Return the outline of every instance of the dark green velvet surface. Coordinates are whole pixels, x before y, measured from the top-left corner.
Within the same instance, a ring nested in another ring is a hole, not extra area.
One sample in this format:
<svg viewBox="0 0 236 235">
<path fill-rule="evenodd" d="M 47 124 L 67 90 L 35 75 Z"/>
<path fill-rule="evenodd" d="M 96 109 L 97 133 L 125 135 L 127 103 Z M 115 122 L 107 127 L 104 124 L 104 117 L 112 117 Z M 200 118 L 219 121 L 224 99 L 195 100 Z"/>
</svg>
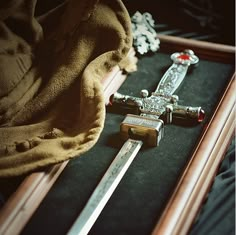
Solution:
<svg viewBox="0 0 236 235">
<path fill-rule="evenodd" d="M 203 107 L 207 115 L 205 120 L 201 125 L 187 126 L 174 124 L 165 126 L 165 135 L 158 148 L 143 148 L 136 157 L 122 180 L 91 230 L 90 234 L 99 235 L 117 235 L 150 234 L 158 220 L 179 178 L 185 167 L 198 140 L 211 117 L 217 103 L 234 70 L 233 65 L 200 60 L 199 66 L 189 73 L 177 93 L 180 98 L 179 104 Z M 119 135 L 119 126 L 124 116 L 108 108 L 104 130 L 96 146 L 79 158 L 70 161 L 68 165 L 59 178 L 25 228 L 21 234 L 65 234 L 69 229 L 83 208 L 89 197 L 122 145 Z M 151 56 L 146 56 L 139 60 L 138 71 L 130 75 L 119 91 L 125 94 L 138 95 L 141 89 L 148 89 L 151 93 L 155 88 L 162 75 L 171 64 L 170 55 L 159 52 Z"/>
</svg>

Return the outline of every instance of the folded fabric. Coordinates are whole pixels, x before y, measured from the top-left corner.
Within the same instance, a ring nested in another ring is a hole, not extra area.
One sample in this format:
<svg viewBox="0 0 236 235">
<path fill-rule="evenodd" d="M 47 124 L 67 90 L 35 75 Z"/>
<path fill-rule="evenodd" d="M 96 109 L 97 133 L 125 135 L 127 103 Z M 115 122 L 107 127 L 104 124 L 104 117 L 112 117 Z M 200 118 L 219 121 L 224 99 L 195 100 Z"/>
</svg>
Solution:
<svg viewBox="0 0 236 235">
<path fill-rule="evenodd" d="M 121 64 L 128 52 L 132 43 L 130 19 L 125 7 L 120 0 L 70 0 L 66 1 L 20 0 L 11 0 L 0 3 L 0 177 L 7 177 L 25 174 L 62 161 L 81 155 L 95 144 L 103 128 L 105 116 L 105 107 L 101 82 L 104 76 L 113 66 Z"/>
</svg>

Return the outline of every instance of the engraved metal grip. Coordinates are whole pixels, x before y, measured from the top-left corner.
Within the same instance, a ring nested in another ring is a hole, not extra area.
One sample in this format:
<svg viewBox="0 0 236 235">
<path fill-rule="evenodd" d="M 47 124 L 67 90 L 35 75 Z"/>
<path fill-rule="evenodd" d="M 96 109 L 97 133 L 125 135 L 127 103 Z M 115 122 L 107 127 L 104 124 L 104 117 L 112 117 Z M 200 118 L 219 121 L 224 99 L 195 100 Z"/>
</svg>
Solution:
<svg viewBox="0 0 236 235">
<path fill-rule="evenodd" d="M 189 65 L 193 65 L 198 63 L 199 59 L 194 53 L 192 50 L 184 50 L 186 51 L 179 53 L 180 52 L 173 53 L 171 56 L 172 61 L 173 59 L 173 63 L 171 67 L 166 71 L 158 85 L 154 93 L 167 95 L 171 95 L 175 92 L 182 82 L 187 72 Z"/>
</svg>

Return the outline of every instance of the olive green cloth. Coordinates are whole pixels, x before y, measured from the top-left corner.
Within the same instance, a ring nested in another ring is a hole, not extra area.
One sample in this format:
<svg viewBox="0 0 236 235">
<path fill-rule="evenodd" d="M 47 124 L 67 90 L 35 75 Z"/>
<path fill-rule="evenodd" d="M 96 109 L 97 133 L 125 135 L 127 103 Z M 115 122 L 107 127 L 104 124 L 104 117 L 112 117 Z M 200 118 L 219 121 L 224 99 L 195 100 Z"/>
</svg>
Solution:
<svg viewBox="0 0 236 235">
<path fill-rule="evenodd" d="M 81 155 L 95 144 L 103 128 L 105 116 L 105 107 L 101 82 L 102 78 L 113 66 L 121 64 L 130 49 L 132 42 L 130 26 L 130 19 L 125 7 L 121 1 L 117 0 L 110 1 L 106 0 L 99 1 L 95 0 L 77 0 L 61 1 L 53 7 L 47 7 L 48 1 L 36 0 L 12 0 L 0 2 L 0 149 L 0 177 L 7 177 L 21 175 Z M 36 10 L 39 5 L 43 9 L 38 16 Z"/>
</svg>

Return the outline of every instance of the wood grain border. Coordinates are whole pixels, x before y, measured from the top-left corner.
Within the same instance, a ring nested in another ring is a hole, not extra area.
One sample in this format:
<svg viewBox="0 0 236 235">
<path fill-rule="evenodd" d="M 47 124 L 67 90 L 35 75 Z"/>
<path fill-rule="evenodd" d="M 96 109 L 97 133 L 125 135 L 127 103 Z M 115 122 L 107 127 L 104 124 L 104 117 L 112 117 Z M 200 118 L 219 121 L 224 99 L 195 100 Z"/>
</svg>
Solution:
<svg viewBox="0 0 236 235">
<path fill-rule="evenodd" d="M 173 194 L 161 218 L 153 231 L 153 235 L 186 234 L 195 216 L 210 185 L 229 142 L 234 129 L 234 114 L 235 102 L 233 93 L 234 83 L 234 78 L 227 88 L 208 127 L 205 131 L 191 159 L 191 160 Z M 45 171 L 33 173 L 26 178 L 0 211 L 0 234 L 5 235 L 16 235 L 20 233 L 30 218 L 61 173 L 69 161 L 54 166 Z M 179 38 L 171 36 L 159 35 L 161 42 L 161 48 L 166 51 L 180 50 L 188 48 L 192 49 L 202 58 L 224 62 L 233 62 L 235 54 L 235 47 L 224 45 Z M 120 87 L 125 78 L 117 65 L 103 81 L 104 91 L 106 102 L 109 103 L 109 96 Z"/>
<path fill-rule="evenodd" d="M 196 148 L 171 197 L 163 213 L 157 223 L 151 235 L 186 235 L 188 232 L 198 212 L 213 181 L 220 164 L 230 142 L 235 132 L 235 73 L 234 73 L 224 93 L 221 98 L 219 103 L 209 123 L 196 147 Z M 205 42 L 199 42 L 195 40 L 183 39 L 163 35 L 159 38 L 164 41 L 164 48 L 168 47 L 168 50 L 173 47 L 178 47 L 178 49 L 190 48 L 194 50 L 199 57 L 206 59 L 228 63 L 234 63 L 235 55 L 235 47 L 224 45 Z"/>
<path fill-rule="evenodd" d="M 211 185 L 218 168 L 230 141 L 234 133 L 235 127 L 235 98 L 234 94 L 235 84 L 235 77 L 234 75 L 218 106 L 215 113 L 201 139 L 198 144 L 196 149 L 193 154 L 190 161 L 183 174 L 176 188 L 152 234 L 153 235 L 182 235 L 187 234 L 192 224 Z"/>
</svg>

